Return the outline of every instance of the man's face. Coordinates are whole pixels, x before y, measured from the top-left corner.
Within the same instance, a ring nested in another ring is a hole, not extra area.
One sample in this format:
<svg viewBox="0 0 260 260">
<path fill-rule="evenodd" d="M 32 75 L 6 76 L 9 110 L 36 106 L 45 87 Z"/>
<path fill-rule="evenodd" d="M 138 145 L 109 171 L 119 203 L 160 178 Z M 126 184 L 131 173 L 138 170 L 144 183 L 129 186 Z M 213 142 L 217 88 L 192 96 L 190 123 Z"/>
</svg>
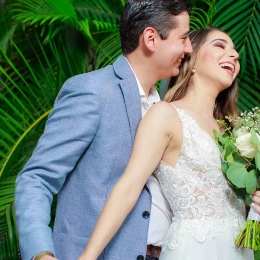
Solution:
<svg viewBox="0 0 260 260">
<path fill-rule="evenodd" d="M 156 66 L 156 70 L 158 74 L 158 78 L 162 79 L 165 78 L 170 78 L 171 76 L 175 76 L 179 74 L 179 67 L 181 64 L 181 62 L 185 55 L 192 52 L 191 42 L 188 36 L 189 30 L 190 30 L 189 25 L 190 20 L 188 12 L 183 12 L 176 16 L 178 26 L 170 31 L 167 39 L 165 40 L 160 39 L 159 34 L 156 42 L 156 48 L 154 54 L 154 58 Z"/>
</svg>

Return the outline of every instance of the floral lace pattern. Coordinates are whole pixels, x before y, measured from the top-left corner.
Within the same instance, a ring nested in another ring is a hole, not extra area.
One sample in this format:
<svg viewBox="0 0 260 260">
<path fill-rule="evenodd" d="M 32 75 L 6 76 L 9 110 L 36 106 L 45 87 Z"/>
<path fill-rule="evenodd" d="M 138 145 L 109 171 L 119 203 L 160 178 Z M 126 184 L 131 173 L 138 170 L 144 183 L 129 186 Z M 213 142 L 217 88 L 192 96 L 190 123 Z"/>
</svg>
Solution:
<svg viewBox="0 0 260 260">
<path fill-rule="evenodd" d="M 167 248 L 174 249 L 178 247 L 181 243 L 182 235 L 186 235 L 194 237 L 198 242 L 203 243 L 209 237 L 216 237 L 223 233 L 230 238 L 230 242 L 234 245 L 234 241 L 245 222 L 245 207 L 243 201 L 239 200 L 229 186 L 221 170 L 221 161 L 219 149 L 210 135 L 200 128 L 196 121 L 182 110 L 177 109 L 182 124 L 183 132 L 183 142 L 179 159 L 174 168 L 161 161 L 156 170 L 155 175 L 159 181 L 161 186 L 174 214 L 171 225 L 164 242 L 163 251 Z"/>
</svg>

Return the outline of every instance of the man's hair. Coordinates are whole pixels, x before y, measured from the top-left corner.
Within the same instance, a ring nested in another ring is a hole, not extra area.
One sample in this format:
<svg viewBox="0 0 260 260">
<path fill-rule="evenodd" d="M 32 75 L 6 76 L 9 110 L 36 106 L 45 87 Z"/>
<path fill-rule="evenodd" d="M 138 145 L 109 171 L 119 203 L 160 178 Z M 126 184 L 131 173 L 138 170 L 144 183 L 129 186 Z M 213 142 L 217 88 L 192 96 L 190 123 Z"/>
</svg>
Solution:
<svg viewBox="0 0 260 260">
<path fill-rule="evenodd" d="M 170 30 L 178 26 L 175 16 L 176 16 L 185 11 L 190 11 L 190 6 L 186 0 L 129 0 L 125 5 L 122 12 L 120 23 L 120 34 L 122 49 L 123 53 L 127 54 L 132 52 L 138 47 L 139 43 L 139 37 L 147 27 L 151 27 L 155 29 L 163 40 L 167 39 Z"/>
</svg>

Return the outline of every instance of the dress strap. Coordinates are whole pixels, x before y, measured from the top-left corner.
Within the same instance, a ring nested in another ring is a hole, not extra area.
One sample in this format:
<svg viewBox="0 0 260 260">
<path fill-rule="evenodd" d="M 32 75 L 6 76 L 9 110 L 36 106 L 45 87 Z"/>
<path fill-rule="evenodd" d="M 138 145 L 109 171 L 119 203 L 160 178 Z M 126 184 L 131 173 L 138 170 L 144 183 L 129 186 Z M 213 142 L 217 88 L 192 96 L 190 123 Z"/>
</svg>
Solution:
<svg viewBox="0 0 260 260">
<path fill-rule="evenodd" d="M 174 104 L 170 103 L 168 103 L 172 106 L 178 111 L 178 109 Z"/>
<path fill-rule="evenodd" d="M 175 108 L 176 111 L 178 115 L 180 121 L 183 123 L 182 121 L 184 120 L 182 120 L 183 116 L 183 111 L 175 106 L 174 104 L 170 103 L 169 104 L 174 108 Z"/>
</svg>

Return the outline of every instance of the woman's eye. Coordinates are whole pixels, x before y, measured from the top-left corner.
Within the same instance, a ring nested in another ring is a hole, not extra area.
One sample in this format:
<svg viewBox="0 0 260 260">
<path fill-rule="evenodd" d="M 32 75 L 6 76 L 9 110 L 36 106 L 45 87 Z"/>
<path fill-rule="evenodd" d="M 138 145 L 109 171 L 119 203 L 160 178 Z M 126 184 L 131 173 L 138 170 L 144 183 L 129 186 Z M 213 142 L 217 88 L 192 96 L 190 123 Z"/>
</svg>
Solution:
<svg viewBox="0 0 260 260">
<path fill-rule="evenodd" d="M 225 49 L 225 46 L 224 45 L 220 43 L 216 43 L 215 46 L 217 47 L 221 47 L 219 48 Z"/>
</svg>

